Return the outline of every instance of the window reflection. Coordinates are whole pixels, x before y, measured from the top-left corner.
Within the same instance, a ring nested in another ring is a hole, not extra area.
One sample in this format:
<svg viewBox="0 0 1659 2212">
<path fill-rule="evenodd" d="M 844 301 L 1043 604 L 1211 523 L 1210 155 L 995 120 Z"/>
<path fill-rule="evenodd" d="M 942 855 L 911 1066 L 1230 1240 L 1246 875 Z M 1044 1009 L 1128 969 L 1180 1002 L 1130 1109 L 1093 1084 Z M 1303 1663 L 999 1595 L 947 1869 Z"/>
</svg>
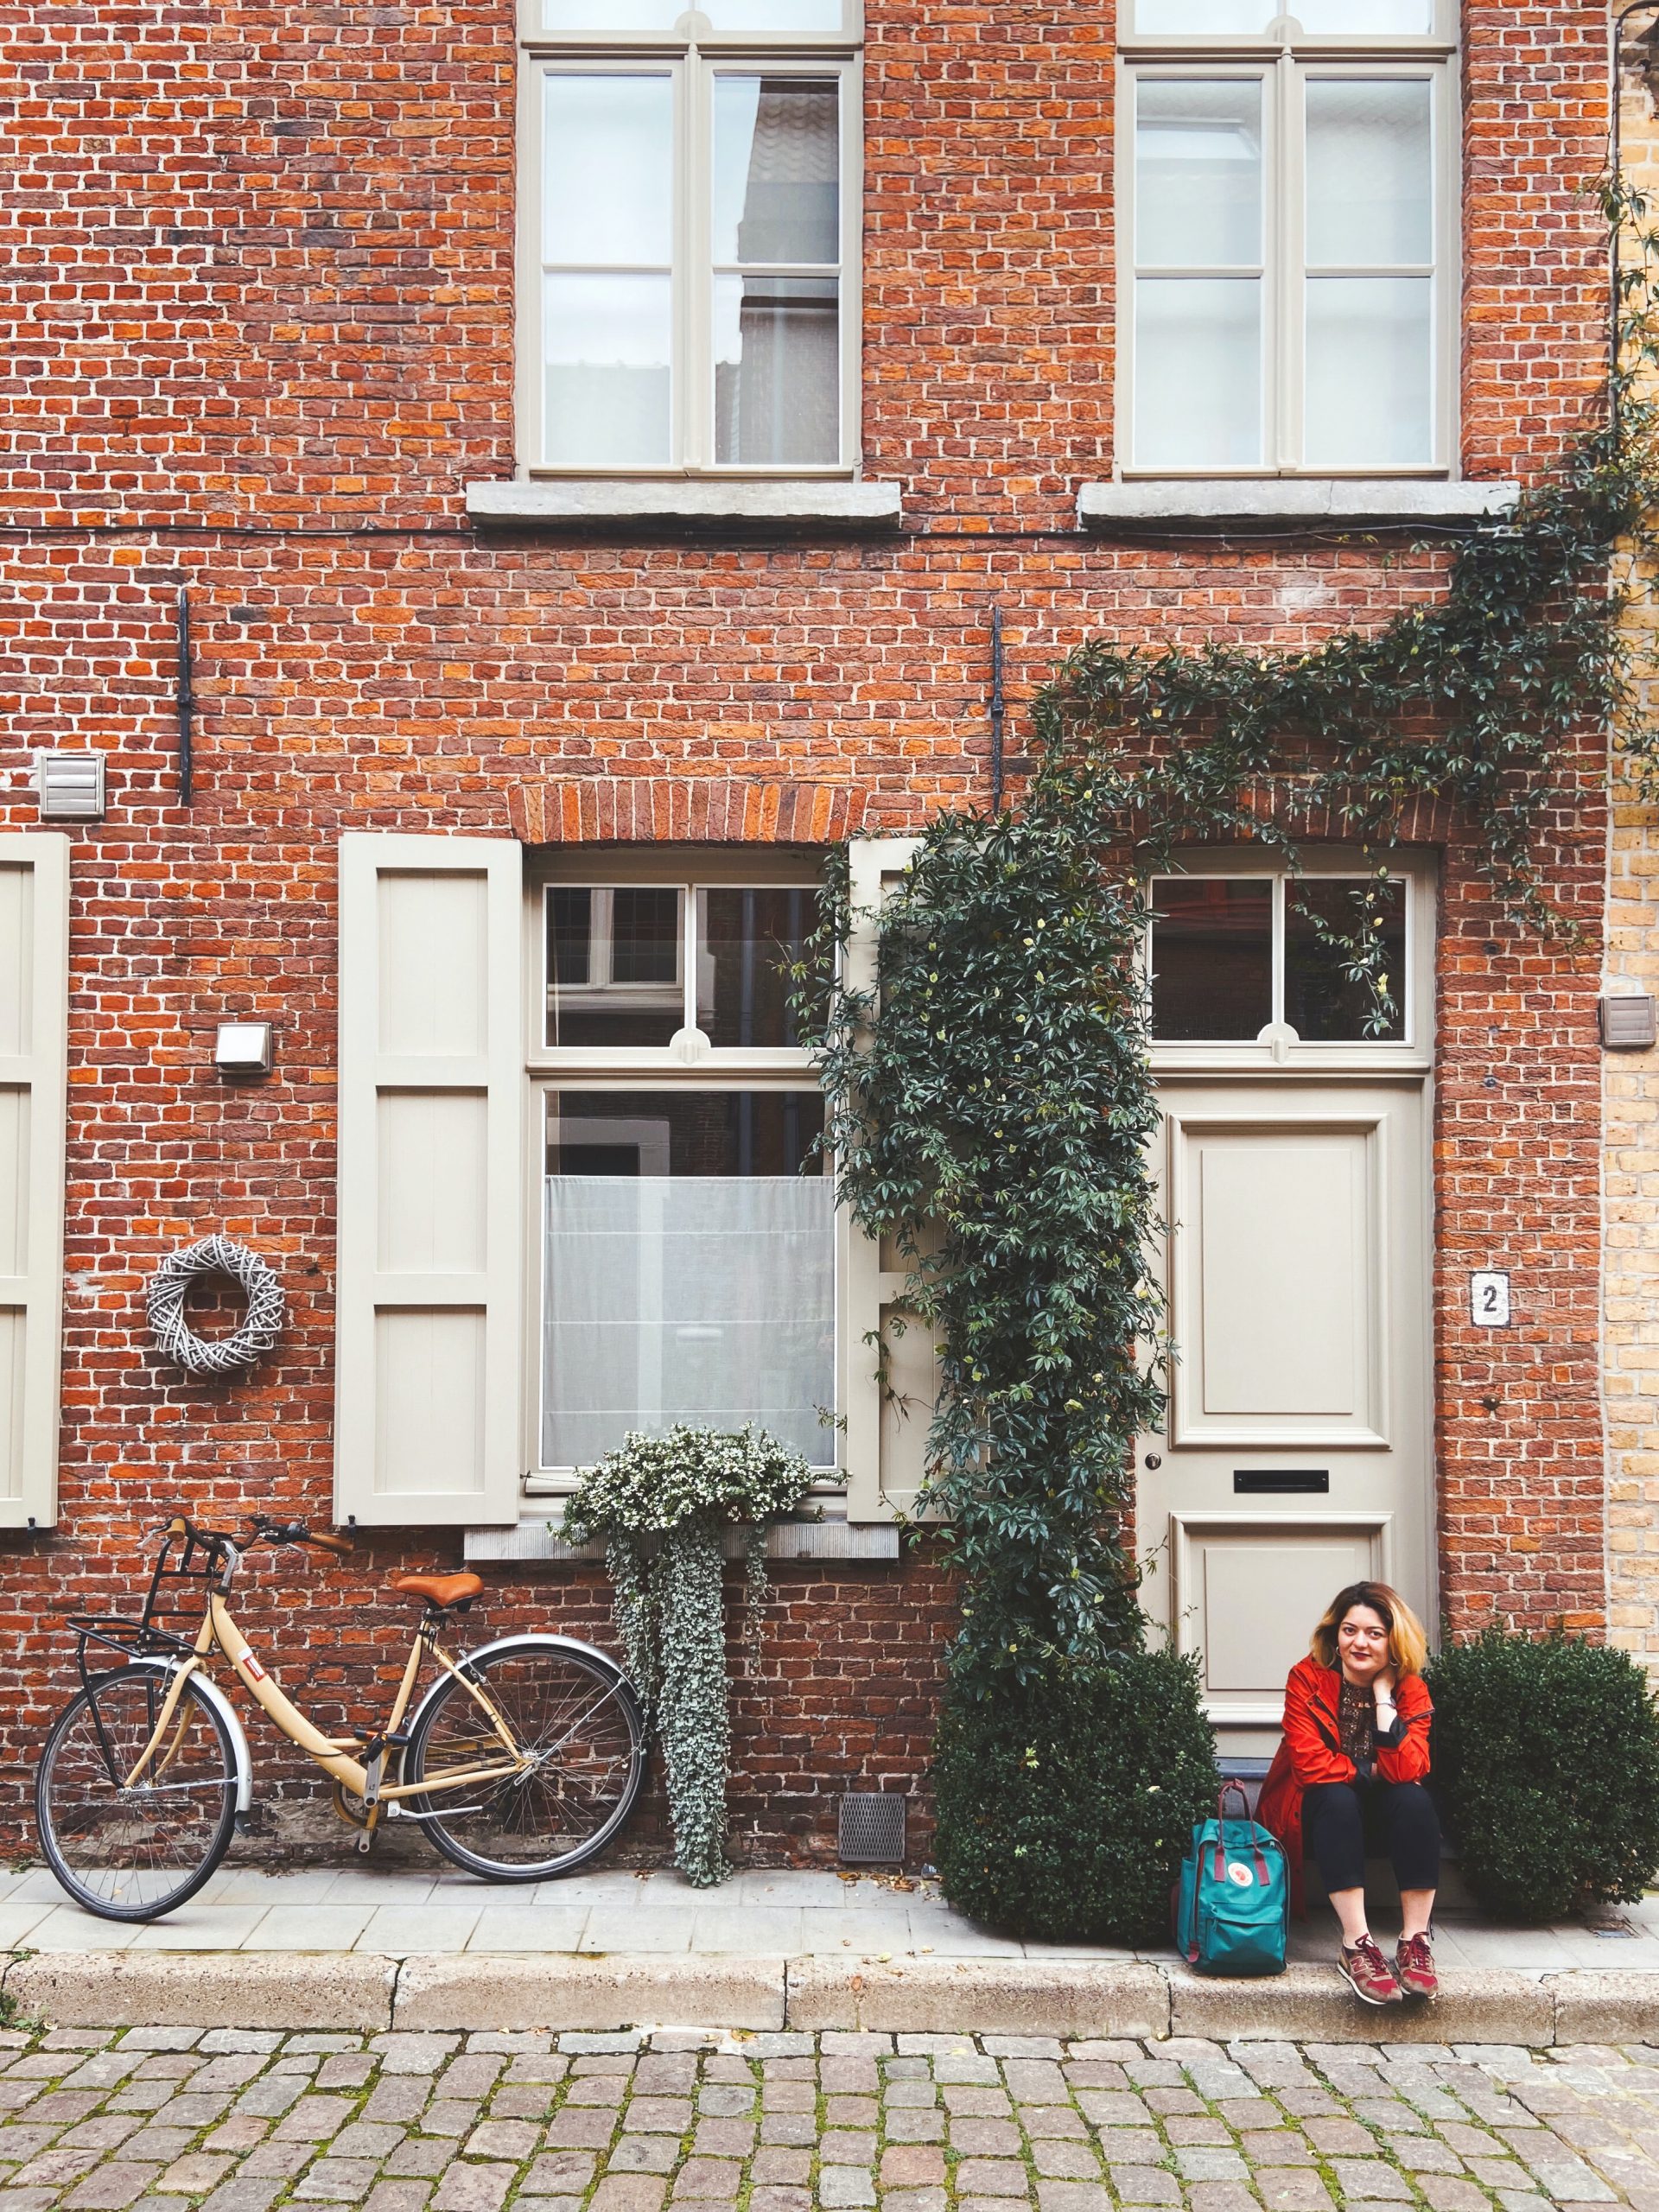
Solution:
<svg viewBox="0 0 1659 2212">
<path fill-rule="evenodd" d="M 1304 879 L 1287 885 L 1286 905 L 1285 1019 L 1306 1042 L 1397 1041 L 1404 1036 L 1405 885 L 1333 879 Z M 1331 938 L 1356 939 L 1362 931 L 1379 938 L 1383 956 L 1382 970 L 1392 1005 L 1385 1024 L 1375 1027 L 1376 1002 L 1369 982 L 1344 972 L 1353 955 Z"/>
<path fill-rule="evenodd" d="M 1152 887 L 1153 1029 L 1160 1041 L 1230 1041 L 1254 1039 L 1272 1018 L 1272 885 L 1267 879 L 1158 879 Z"/>
<path fill-rule="evenodd" d="M 652 1046 L 666 1045 L 683 1024 L 682 892 L 658 887 L 580 887 L 550 886 L 546 902 L 547 952 L 546 1044 L 556 1046 Z"/>
</svg>

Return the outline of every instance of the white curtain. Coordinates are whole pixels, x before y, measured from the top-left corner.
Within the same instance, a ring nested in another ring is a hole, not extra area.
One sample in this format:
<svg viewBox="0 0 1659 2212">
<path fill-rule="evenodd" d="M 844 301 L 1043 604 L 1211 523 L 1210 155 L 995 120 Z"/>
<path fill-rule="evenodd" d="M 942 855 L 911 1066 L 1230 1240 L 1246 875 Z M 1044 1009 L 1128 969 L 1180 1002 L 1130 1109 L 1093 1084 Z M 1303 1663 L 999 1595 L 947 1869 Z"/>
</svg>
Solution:
<svg viewBox="0 0 1659 2212">
<path fill-rule="evenodd" d="M 635 1429 L 658 1429 L 682 1419 L 730 1428 L 752 1421 L 822 1467 L 835 1464 L 835 1433 L 817 1417 L 835 1399 L 833 1184 L 827 1177 L 550 1177 L 545 1179 L 543 1465 L 586 1466 Z"/>
</svg>

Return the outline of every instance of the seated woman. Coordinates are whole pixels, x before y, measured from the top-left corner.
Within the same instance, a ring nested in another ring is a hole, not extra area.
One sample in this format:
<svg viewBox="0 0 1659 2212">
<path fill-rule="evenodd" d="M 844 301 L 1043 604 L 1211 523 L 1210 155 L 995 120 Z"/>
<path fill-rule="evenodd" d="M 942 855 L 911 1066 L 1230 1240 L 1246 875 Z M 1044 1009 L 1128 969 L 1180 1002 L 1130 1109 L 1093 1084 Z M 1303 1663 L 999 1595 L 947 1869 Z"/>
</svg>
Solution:
<svg viewBox="0 0 1659 2212">
<path fill-rule="evenodd" d="M 1261 1795 L 1258 1818 L 1283 1844 L 1300 1912 L 1304 1849 L 1311 1849 L 1341 1928 L 1340 1971 L 1363 2002 L 1382 2005 L 1439 1993 L 1428 1935 L 1439 1877 L 1440 1837 L 1437 1810 L 1421 1783 L 1429 1771 L 1432 1704 L 1421 1673 L 1427 1655 L 1424 1628 L 1398 1593 L 1385 1584 L 1361 1581 L 1339 1592 L 1313 1630 L 1309 1652 L 1287 1677 L 1282 1737 Z M 1402 1930 L 1392 1968 L 1369 1931 L 1363 1883 L 1367 1835 L 1385 1837 L 1402 1896 Z"/>
</svg>

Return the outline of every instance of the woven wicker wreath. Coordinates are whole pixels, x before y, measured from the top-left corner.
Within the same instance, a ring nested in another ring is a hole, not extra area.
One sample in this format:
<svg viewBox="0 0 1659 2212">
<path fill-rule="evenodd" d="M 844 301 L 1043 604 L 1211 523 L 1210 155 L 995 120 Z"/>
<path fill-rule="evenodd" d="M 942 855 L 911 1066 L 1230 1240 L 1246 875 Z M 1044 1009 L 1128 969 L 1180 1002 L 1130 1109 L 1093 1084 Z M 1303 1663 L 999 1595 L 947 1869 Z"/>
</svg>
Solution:
<svg viewBox="0 0 1659 2212">
<path fill-rule="evenodd" d="M 192 1375 L 221 1375 L 250 1366 L 274 1345 L 285 1321 L 285 1300 L 281 1282 L 268 1262 L 247 1247 L 216 1233 L 181 1249 L 167 1257 L 149 1281 L 146 1296 L 147 1316 L 157 1348 Z M 215 1276 L 237 1281 L 247 1297 L 246 1312 L 238 1330 L 204 1339 L 190 1329 L 184 1319 L 184 1306 L 194 1284 Z"/>
</svg>

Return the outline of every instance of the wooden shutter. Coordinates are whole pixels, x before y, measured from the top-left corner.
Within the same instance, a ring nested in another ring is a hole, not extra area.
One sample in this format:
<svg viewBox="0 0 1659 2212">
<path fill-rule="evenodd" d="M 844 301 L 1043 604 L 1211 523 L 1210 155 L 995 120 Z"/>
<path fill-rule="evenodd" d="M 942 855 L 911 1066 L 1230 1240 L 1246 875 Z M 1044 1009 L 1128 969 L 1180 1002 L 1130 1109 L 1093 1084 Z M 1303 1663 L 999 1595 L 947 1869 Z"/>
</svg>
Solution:
<svg viewBox="0 0 1659 2212">
<path fill-rule="evenodd" d="M 517 1520 L 520 1476 L 523 1025 L 521 848 L 506 839 L 348 833 L 340 840 L 339 1249 L 335 1454 L 337 1515 L 365 1524 L 503 1524 Z"/>
<path fill-rule="evenodd" d="M 843 1215 L 840 1224 L 842 1297 L 840 1334 L 849 1518 L 861 1522 L 885 1521 L 912 1511 L 925 1469 L 925 1449 L 940 1384 L 931 1332 L 909 1315 L 904 1303 L 906 1268 L 896 1253 L 858 1231 Z M 851 849 L 853 927 L 846 954 L 846 974 L 852 988 L 870 988 L 876 977 L 875 918 L 883 899 L 916 851 L 918 841 L 905 837 L 855 840 Z M 885 1353 L 885 1374 L 877 1363 Z"/>
<path fill-rule="evenodd" d="M 0 1528 L 47 1527 L 55 1522 L 60 1389 L 66 1124 L 69 843 L 60 833 L 0 834 Z"/>
</svg>

